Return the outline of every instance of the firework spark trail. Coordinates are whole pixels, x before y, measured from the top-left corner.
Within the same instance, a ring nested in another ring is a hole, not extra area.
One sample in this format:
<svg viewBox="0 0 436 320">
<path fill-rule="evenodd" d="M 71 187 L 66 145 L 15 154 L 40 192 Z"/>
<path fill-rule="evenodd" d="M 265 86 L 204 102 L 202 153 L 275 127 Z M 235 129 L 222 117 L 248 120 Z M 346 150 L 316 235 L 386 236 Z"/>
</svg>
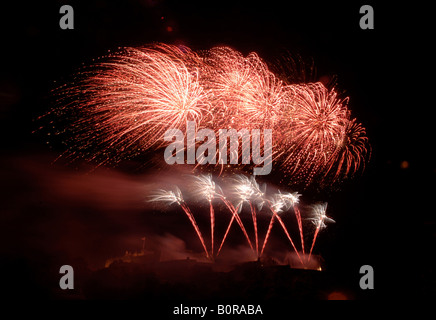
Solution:
<svg viewBox="0 0 436 320">
<path fill-rule="evenodd" d="M 292 246 L 298 257 L 301 263 L 303 264 L 303 262 L 299 254 L 291 237 L 290 236 L 288 231 L 284 223 L 280 217 L 276 214 L 276 217 L 279 222 L 281 225 Z"/>
<path fill-rule="evenodd" d="M 215 215 L 213 205 L 212 206 L 212 201 L 209 201 L 210 205 L 210 211 L 211 229 L 211 256 L 214 257 L 214 238 L 215 220 Z"/>
<path fill-rule="evenodd" d="M 220 245 L 218 250 L 217 252 L 217 256 L 218 256 L 228 235 L 228 234 L 233 223 L 234 218 L 235 220 L 235 215 L 233 214 L 227 228 Z"/>
<path fill-rule="evenodd" d="M 282 194 L 279 189 L 279 193 L 274 195 L 269 204 L 275 210 L 271 210 L 272 214 L 270 221 L 265 238 L 263 244 L 261 251 L 261 257 L 268 241 L 271 232 L 275 219 L 276 214 L 283 211 L 283 209 L 288 203 L 287 199 Z M 291 199 L 293 198 L 288 198 Z"/>
<path fill-rule="evenodd" d="M 234 212 L 235 218 L 240 225 L 249 243 L 252 250 L 254 250 L 248 235 L 246 231 L 238 214 L 242 209 L 244 202 L 248 202 L 252 205 L 250 199 L 258 200 L 263 194 L 253 176 L 251 179 L 250 179 L 243 175 L 237 175 L 234 179 L 233 192 L 236 196 L 239 201 L 236 210 L 234 207 L 229 201 L 224 198 L 222 199 L 226 204 L 230 210 Z M 257 217 L 253 216 L 254 211 L 252 209 L 252 214 L 255 232 L 256 234 L 256 254 L 258 254 L 258 246 L 257 227 L 256 218 Z M 229 230 L 232 223 L 233 223 L 233 218 L 230 222 L 227 230 Z"/>
<path fill-rule="evenodd" d="M 303 254 L 305 253 L 304 244 L 304 237 L 302 225 L 301 213 L 296 205 L 299 201 L 300 194 L 296 192 L 292 193 L 281 193 L 279 189 L 278 194 L 274 195 L 273 199 L 271 201 L 272 206 L 277 214 L 278 213 L 283 211 L 283 208 L 287 210 L 291 207 L 293 208 L 296 217 L 299 230 L 302 249 Z M 272 228 L 272 224 L 274 216 L 274 214 L 270 223 Z M 265 240 L 268 240 L 267 236 Z"/>
<path fill-rule="evenodd" d="M 186 203 L 182 202 L 181 205 L 182 208 L 187 215 L 191 222 L 200 240 L 204 250 L 206 254 L 206 257 L 209 258 L 209 254 L 206 247 L 203 237 L 199 228 L 192 213 Z"/>
<path fill-rule="evenodd" d="M 233 222 L 233 220 L 236 220 L 244 234 L 246 238 L 251 249 L 254 251 L 251 241 L 242 222 L 242 221 L 239 216 L 238 211 L 240 210 L 240 206 L 238 205 L 236 209 L 227 199 L 223 198 L 222 199 L 222 200 L 230 211 L 232 212 L 232 217 L 230 221 L 226 232 L 221 243 L 220 250 L 227 237 L 228 232 Z"/>
<path fill-rule="evenodd" d="M 269 205 L 270 209 L 273 214 L 273 216 L 275 216 L 282 227 L 291 244 L 299 259 L 302 264 L 304 264 L 302 260 L 288 231 L 284 223 L 280 217 L 274 209 L 274 206 L 271 204 L 270 200 L 266 200 Z"/>
<path fill-rule="evenodd" d="M 192 213 L 187 205 L 183 199 L 181 191 L 176 186 L 176 191 L 158 190 L 155 195 L 151 197 L 150 201 L 161 201 L 169 203 L 167 204 L 177 203 L 182 209 L 189 219 L 202 245 L 205 252 L 207 258 L 209 258 L 209 254 L 206 247 L 203 237 L 194 217 Z"/>
<path fill-rule="evenodd" d="M 312 221 L 312 223 L 316 225 L 316 228 L 312 242 L 312 243 L 308 258 L 308 263 L 310 260 L 311 256 L 318 234 L 320 230 L 326 228 L 325 222 L 335 222 L 334 220 L 326 216 L 327 203 L 323 203 L 325 204 L 318 204 L 313 206 L 312 213 L 313 217 L 309 218 L 308 220 Z"/>
<path fill-rule="evenodd" d="M 300 237 L 302 249 L 303 255 L 305 254 L 304 242 L 304 238 L 302 224 L 301 214 L 297 206 L 294 206 L 293 208 L 296 216 L 299 230 L 300 234 Z"/>
<path fill-rule="evenodd" d="M 239 206 L 235 209 L 231 203 L 226 204 L 229 210 L 233 213 L 232 216 L 222 240 L 219 248 L 217 252 L 217 257 L 220 252 L 224 243 L 227 238 L 229 232 L 235 218 L 238 222 L 238 218 L 241 223 L 240 225 L 249 244 L 250 248 L 254 251 L 252 244 L 245 229 L 245 228 L 242 223 L 238 214 Z"/>
<path fill-rule="evenodd" d="M 251 214 L 252 216 L 254 230 L 255 238 L 256 253 L 259 257 L 259 252 L 258 235 L 258 231 L 257 222 L 256 211 L 251 201 L 249 201 Z"/>
<path fill-rule="evenodd" d="M 308 258 L 308 262 L 310 261 L 312 252 L 313 249 L 319 232 L 320 228 L 318 227 L 316 227 L 316 229 L 314 233 L 314 237 L 313 238 L 312 243 L 309 254 Z"/>
<path fill-rule="evenodd" d="M 287 208 L 292 207 L 296 217 L 299 230 L 300 236 L 301 245 L 303 254 L 305 254 L 304 241 L 304 236 L 303 232 L 301 214 L 297 206 L 296 206 L 299 201 L 300 194 L 296 192 L 292 193 L 284 193 L 284 194 L 279 191 L 279 196 L 284 203 Z"/>
<path fill-rule="evenodd" d="M 270 221 L 265 238 L 263 244 L 261 251 L 260 256 L 262 256 L 266 245 L 268 241 L 275 219 L 275 215 L 274 212 L 270 220 Z"/>
<path fill-rule="evenodd" d="M 194 176 L 196 189 L 197 189 L 196 193 L 202 197 L 206 198 L 209 202 L 210 209 L 211 225 L 211 247 L 212 255 L 213 257 L 214 245 L 214 236 L 215 216 L 213 207 L 212 200 L 216 197 L 222 200 L 232 214 L 232 217 L 222 242 L 217 253 L 219 253 L 224 243 L 226 238 L 234 219 L 236 219 L 248 242 L 252 249 L 252 245 L 244 226 L 237 212 L 238 211 L 226 198 L 223 192 L 219 186 L 212 180 L 212 174 L 205 174 L 207 175 Z"/>
<path fill-rule="evenodd" d="M 211 256 L 214 257 L 214 240 L 215 218 L 215 214 L 212 202 L 216 196 L 221 197 L 222 195 L 222 191 L 219 186 L 215 184 L 215 183 L 212 179 L 212 174 L 206 174 L 208 175 L 193 176 L 196 190 L 196 193 L 200 196 L 205 198 L 209 203 L 210 220 L 211 232 Z"/>
<path fill-rule="evenodd" d="M 255 240 L 256 252 L 257 256 L 259 256 L 259 252 L 258 229 L 257 222 L 256 209 L 254 203 L 257 203 L 260 211 L 264 203 L 263 199 L 266 188 L 265 184 L 262 189 L 256 181 L 254 175 L 250 178 L 243 175 L 237 175 L 234 179 L 236 183 L 233 187 L 234 192 L 239 200 L 239 210 L 241 210 L 244 202 L 246 202 L 249 204 L 252 217 L 254 233 Z"/>
</svg>

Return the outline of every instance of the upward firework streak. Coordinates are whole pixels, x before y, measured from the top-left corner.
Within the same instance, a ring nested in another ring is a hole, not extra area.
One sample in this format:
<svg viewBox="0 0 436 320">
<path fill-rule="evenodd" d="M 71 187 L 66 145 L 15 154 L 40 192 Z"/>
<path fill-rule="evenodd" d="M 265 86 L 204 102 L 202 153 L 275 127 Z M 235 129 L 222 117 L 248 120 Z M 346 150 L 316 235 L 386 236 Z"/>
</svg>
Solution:
<svg viewBox="0 0 436 320">
<path fill-rule="evenodd" d="M 271 209 L 271 211 L 273 214 L 270 220 L 269 226 L 265 237 L 261 251 L 260 256 L 262 256 L 266 245 L 268 241 L 273 225 L 273 224 L 278 213 L 282 212 L 282 209 L 285 205 L 281 198 L 276 195 L 275 195 L 269 204 Z"/>
<path fill-rule="evenodd" d="M 176 203 L 181 206 L 182 209 L 186 214 L 195 230 L 198 237 L 202 245 L 206 255 L 209 259 L 209 256 L 203 237 L 199 228 L 192 213 L 187 205 L 183 199 L 180 189 L 176 187 L 176 191 L 158 190 L 155 195 L 151 196 L 150 201 L 160 201 L 168 203 L 170 205 Z"/>
<path fill-rule="evenodd" d="M 246 238 L 251 249 L 253 250 L 252 244 L 247 233 L 245 228 L 240 218 L 238 213 L 239 211 L 239 206 L 235 208 L 226 198 L 222 198 L 223 201 L 232 214 L 232 217 L 229 223 L 219 248 L 217 254 L 218 255 L 226 239 L 231 227 L 234 220 L 236 220 L 244 234 Z"/>
<path fill-rule="evenodd" d="M 274 205 L 272 205 L 270 201 L 267 201 L 270 207 L 270 209 L 273 214 L 273 216 L 271 220 L 273 220 L 274 217 L 278 220 L 284 231 L 293 248 L 299 259 L 302 264 L 303 264 L 303 262 L 301 258 L 289 233 L 283 221 L 274 209 Z M 264 244 L 266 244 L 267 239 L 266 237 Z M 272 221 L 270 224 L 272 229 Z"/>
<path fill-rule="evenodd" d="M 301 214 L 298 208 L 299 207 L 294 206 L 294 211 L 296 216 L 299 229 L 300 235 L 300 237 L 302 249 L 303 254 L 305 254 L 304 239 L 303 233 L 302 224 Z"/>
<path fill-rule="evenodd" d="M 312 217 L 307 219 L 310 220 L 316 227 L 316 228 L 312 242 L 312 244 L 309 255 L 308 260 L 309 262 L 311 257 L 311 256 L 316 240 L 317 237 L 320 230 L 326 228 L 325 222 L 335 222 L 334 220 L 326 216 L 327 203 L 323 203 L 325 204 L 318 204 L 313 206 L 312 213 Z"/>
<path fill-rule="evenodd" d="M 244 201 L 249 203 L 253 221 L 253 225 L 255 234 L 256 254 L 259 255 L 258 248 L 258 236 L 257 223 L 256 212 L 252 201 L 259 201 L 259 207 L 261 208 L 263 204 L 262 196 L 265 192 L 260 190 L 259 186 L 253 177 L 250 179 L 242 175 L 240 175 L 235 178 L 236 183 L 234 187 L 234 193 L 236 194 L 238 201 L 239 201 L 235 211 L 236 212 L 240 213 L 242 209 Z M 226 232 L 220 247 L 221 248 L 225 241 L 229 230 L 233 222 L 233 217 L 229 224 Z M 240 216 L 234 215 L 235 218 Z"/>
<path fill-rule="evenodd" d="M 287 83 L 292 76 L 281 79 L 270 71 L 266 63 L 254 52 L 245 57 L 240 52 L 224 47 L 215 48 L 197 54 L 187 47 L 161 44 L 138 48 L 126 48 L 116 53 L 110 54 L 78 74 L 72 84 L 62 86 L 54 91 L 60 106 L 48 113 L 54 115 L 53 125 L 57 125 L 59 119 L 68 119 L 68 125 L 61 125 L 55 133 L 67 138 L 64 142 L 68 147 L 65 155 L 74 158 L 82 156 L 99 164 L 116 163 L 147 151 L 165 147 L 170 142 L 164 141 L 164 133 L 171 129 L 186 130 L 187 122 L 194 121 L 198 130 L 202 128 L 246 130 L 261 129 L 273 129 L 273 162 L 285 173 L 286 181 L 307 186 L 316 180 L 325 185 L 353 175 L 363 168 L 367 152 L 367 140 L 364 129 L 355 119 L 351 119 L 348 107 L 348 98 L 340 98 L 334 88 L 330 90 L 320 83 Z M 239 145 L 239 149 L 250 147 L 246 145 Z M 239 166 L 247 165 L 238 161 Z M 260 140 L 260 148 L 264 145 Z"/>
<path fill-rule="evenodd" d="M 293 207 L 296 214 L 300 234 L 302 250 L 304 255 L 303 230 L 301 224 L 301 217 L 300 212 L 296 206 L 299 201 L 300 194 L 296 192 L 292 193 L 283 193 L 279 191 L 270 198 L 266 195 L 266 185 L 260 186 L 253 177 L 249 178 L 245 176 L 240 175 L 233 179 L 232 194 L 236 197 L 237 203 L 236 207 L 228 200 L 220 186 L 214 182 L 211 175 L 201 175 L 199 176 L 194 176 L 194 183 L 196 187 L 194 193 L 206 199 L 209 203 L 209 208 L 211 220 L 211 249 L 209 254 L 204 243 L 202 235 L 191 211 L 183 199 L 181 191 L 176 187 L 175 191 L 158 190 L 152 197 L 150 201 L 162 201 L 171 204 L 176 203 L 180 205 L 190 220 L 202 244 L 208 258 L 213 259 L 219 255 L 228 235 L 234 220 L 240 221 L 240 225 L 243 232 L 251 249 L 256 253 L 258 258 L 262 256 L 271 233 L 274 221 L 277 220 L 285 233 L 303 267 L 304 263 L 284 222 L 279 215 Z M 212 204 L 213 198 L 220 198 L 231 213 L 232 217 L 228 225 L 220 245 L 215 256 L 214 245 L 215 211 Z M 259 255 L 258 229 L 255 216 L 262 211 L 265 202 L 272 215 L 264 241 Z M 325 207 L 319 205 L 315 205 L 309 219 L 317 225 L 310 253 L 311 255 L 319 229 L 325 227 L 324 222 L 332 222 L 333 220 L 325 216 Z M 239 216 L 244 203 L 249 203 L 254 229 L 254 236 L 256 240 L 256 248 L 253 248 L 249 237 Z"/>
<path fill-rule="evenodd" d="M 212 175 L 209 174 L 207 175 L 194 176 L 195 182 L 195 186 L 199 195 L 205 198 L 209 203 L 210 216 L 211 224 L 211 256 L 214 257 L 214 238 L 215 220 L 215 216 L 214 209 L 212 203 L 213 199 L 217 196 L 221 198 L 223 197 L 221 188 L 214 183 L 212 179 Z"/>
<path fill-rule="evenodd" d="M 293 207 L 296 216 L 299 229 L 302 249 L 304 255 L 304 239 L 302 226 L 301 215 L 299 209 L 295 206 L 299 201 L 299 196 L 301 195 L 296 192 L 294 193 L 281 193 L 279 189 L 278 194 L 275 194 L 272 199 L 268 201 L 271 211 L 273 214 L 270 220 L 270 223 L 266 234 L 261 252 L 261 256 L 262 255 L 269 238 L 269 236 L 273 226 L 274 220 L 276 218 L 281 221 L 277 214 L 287 210 L 291 207 Z M 294 242 L 288 236 L 292 244 L 295 250 Z M 281 222 L 282 228 L 285 225 Z M 284 233 L 288 234 L 286 229 Z"/>
<path fill-rule="evenodd" d="M 304 241 L 302 225 L 301 213 L 296 205 L 299 201 L 299 196 L 301 195 L 296 192 L 294 193 L 286 193 L 282 194 L 279 190 L 279 196 L 286 205 L 288 207 L 293 207 L 294 212 L 296 217 L 299 229 L 302 249 L 303 255 L 305 252 L 304 245 Z"/>
<path fill-rule="evenodd" d="M 216 196 L 223 201 L 232 214 L 230 222 L 217 253 L 217 256 L 221 250 L 234 219 L 236 219 L 248 242 L 252 249 L 252 245 L 244 226 L 241 220 L 238 215 L 237 210 L 233 206 L 226 198 L 223 193 L 220 187 L 214 183 L 210 174 L 206 175 L 194 176 L 195 182 L 197 189 L 197 193 L 201 196 L 205 197 L 209 202 L 211 222 L 211 248 L 212 256 L 213 258 L 214 246 L 214 235 L 215 219 L 215 215 L 212 203 L 212 201 Z"/>
</svg>

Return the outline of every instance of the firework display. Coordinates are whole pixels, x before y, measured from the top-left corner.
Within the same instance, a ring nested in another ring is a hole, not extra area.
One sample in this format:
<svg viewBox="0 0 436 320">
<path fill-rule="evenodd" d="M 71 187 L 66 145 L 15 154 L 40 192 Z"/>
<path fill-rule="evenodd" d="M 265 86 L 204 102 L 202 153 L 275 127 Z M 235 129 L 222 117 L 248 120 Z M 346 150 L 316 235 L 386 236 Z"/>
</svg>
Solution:
<svg viewBox="0 0 436 320">
<path fill-rule="evenodd" d="M 64 134 L 67 148 L 64 156 L 72 158 L 83 157 L 101 164 L 114 164 L 151 150 L 162 148 L 170 142 L 164 140 L 164 133 L 171 129 L 186 131 L 188 122 L 194 123 L 197 132 L 204 128 L 211 128 L 216 132 L 224 129 L 245 130 L 272 129 L 272 160 L 274 169 L 283 173 L 287 183 L 299 183 L 304 187 L 313 184 L 328 185 L 353 175 L 364 167 L 368 146 L 365 130 L 350 114 L 348 107 L 348 98 L 340 98 L 334 87 L 329 89 L 321 83 L 292 83 L 275 75 L 255 52 L 245 57 L 238 51 L 225 47 L 218 47 L 197 53 L 184 46 L 157 44 L 139 48 L 126 48 L 116 53 L 109 54 L 97 63 L 85 68 L 76 77 L 72 84 L 61 86 L 54 91 L 58 105 L 49 113 L 69 120 L 65 126 L 54 125 L 57 134 Z M 237 167 L 247 166 L 240 158 L 243 152 L 238 152 Z M 237 149 L 250 148 L 249 144 L 238 144 Z M 260 134 L 258 143 L 261 150 L 264 138 Z M 231 153 L 236 151 L 230 147 L 226 152 Z"/>
<path fill-rule="evenodd" d="M 234 178 L 228 192 L 224 192 L 222 188 L 214 181 L 211 175 L 193 176 L 194 183 L 198 186 L 198 191 L 193 191 L 194 195 L 209 201 L 211 234 L 210 251 L 206 250 L 206 245 L 193 214 L 185 201 L 179 188 L 174 186 L 175 190 L 157 190 L 155 194 L 149 197 L 150 202 L 163 202 L 169 206 L 177 202 L 188 216 L 208 259 L 214 259 L 218 257 L 227 238 L 234 219 L 238 219 L 241 228 L 255 256 L 260 260 L 270 237 L 274 221 L 278 221 L 303 268 L 310 260 L 315 243 L 320 230 L 326 228 L 326 223 L 334 222 L 334 220 L 326 216 L 327 203 L 312 205 L 310 212 L 305 220 L 313 223 L 316 227 L 314 233 L 309 255 L 305 260 L 304 237 L 301 213 L 297 206 L 301 195 L 296 192 L 292 193 L 283 193 L 279 191 L 272 195 L 268 195 L 266 185 L 260 187 L 253 176 L 249 178 L 240 174 Z M 216 197 L 222 199 L 226 207 L 231 212 L 232 217 L 227 227 L 218 250 L 214 252 L 215 211 L 211 201 Z M 295 214 L 300 235 L 300 250 L 297 249 L 287 226 L 279 214 L 288 214 L 291 208 Z M 239 216 L 242 212 L 244 203 L 248 203 L 252 217 L 255 246 L 254 248 L 242 221 Z M 270 222 L 263 240 L 262 248 L 259 253 L 259 231 L 256 217 L 260 215 L 271 215 Z M 236 202 L 236 206 L 231 204 Z"/>
<path fill-rule="evenodd" d="M 2 132 L 2 251 L 0 264 L 5 280 L 2 288 L 8 300 L 134 300 L 144 307 L 145 317 L 176 318 L 215 317 L 221 315 L 255 314 L 258 305 L 266 319 L 292 316 L 293 303 L 308 300 L 387 300 L 429 297 L 433 293 L 431 253 L 436 217 L 430 209 L 436 166 L 428 152 L 432 142 L 429 107 L 422 89 L 427 82 L 415 74 L 429 69 L 416 67 L 416 62 L 432 63 L 427 50 L 418 47 L 428 43 L 426 20 L 420 13 L 423 7 L 346 3 L 294 1 L 290 2 L 202 2 L 151 0 L 114 1 L 94 0 L 65 4 L 58 1 L 28 2 L 9 2 L 4 11 L 4 67 L 0 76 Z M 403 9 L 407 13 L 409 32 L 394 32 Z M 415 251 L 420 259 L 403 255 Z"/>
<path fill-rule="evenodd" d="M 67 122 L 51 121 L 56 134 L 65 137 L 63 142 L 67 147 L 64 157 L 73 159 L 81 157 L 101 165 L 113 165 L 142 154 L 162 152 L 168 165 L 176 163 L 193 165 L 193 172 L 207 168 L 208 174 L 194 174 L 191 189 L 187 192 L 208 203 L 210 222 L 210 244 L 209 248 L 189 203 L 185 200 L 179 187 L 171 185 L 168 190 L 160 189 L 150 196 L 149 201 L 178 204 L 188 218 L 203 249 L 206 259 L 214 260 L 221 254 L 235 220 L 255 257 L 260 260 L 271 237 L 275 221 L 279 224 L 301 266 L 308 266 L 319 232 L 333 219 L 326 217 L 326 204 L 317 204 L 302 213 L 299 206 L 299 193 L 280 192 L 268 195 L 266 184 L 258 185 L 255 173 L 249 177 L 243 174 L 251 162 L 253 167 L 262 163 L 270 168 L 264 174 L 271 172 L 271 165 L 281 178 L 280 183 L 303 189 L 313 185 L 323 188 L 351 177 L 364 168 L 368 153 L 368 141 L 364 127 L 353 117 L 348 107 L 349 98 L 340 96 L 334 86 L 329 88 L 320 82 L 296 83 L 298 70 L 293 70 L 288 65 L 281 68 L 291 74 L 276 75 L 259 55 L 253 52 L 246 56 L 229 47 L 219 47 L 197 52 L 180 45 L 155 44 L 137 48 L 125 48 L 101 58 L 99 62 L 83 68 L 70 84 L 61 86 L 53 91 L 58 105 L 45 116 L 53 115 Z M 310 221 L 315 225 L 310 250 L 306 255 L 303 220 Z M 292 211 L 299 235 L 299 248 L 283 217 Z M 218 244 L 217 214 L 230 213 L 230 219 Z M 218 185 L 210 172 L 220 176 L 229 168 L 231 173 L 225 189 Z M 243 211 L 250 211 L 250 228 L 240 215 Z M 259 224 L 259 217 L 270 219 L 265 231 Z"/>
</svg>

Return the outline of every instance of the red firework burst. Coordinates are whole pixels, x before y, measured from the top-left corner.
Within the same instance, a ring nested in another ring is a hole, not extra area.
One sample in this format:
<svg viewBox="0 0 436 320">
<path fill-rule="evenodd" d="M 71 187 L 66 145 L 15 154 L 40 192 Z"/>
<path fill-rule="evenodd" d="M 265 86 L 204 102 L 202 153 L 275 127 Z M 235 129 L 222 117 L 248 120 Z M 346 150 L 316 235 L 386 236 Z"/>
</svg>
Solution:
<svg viewBox="0 0 436 320">
<path fill-rule="evenodd" d="M 195 121 L 197 129 L 207 127 L 215 130 L 224 129 L 273 129 L 273 165 L 285 173 L 288 182 L 310 184 L 316 179 L 325 182 L 339 180 L 358 171 L 364 164 L 367 151 L 367 140 L 364 129 L 355 119 L 351 120 L 348 108 L 348 98 L 339 98 L 335 89 L 328 90 L 322 83 L 286 84 L 267 68 L 267 64 L 254 52 L 245 57 L 238 51 L 223 47 L 215 48 L 197 54 L 187 47 L 158 44 L 140 48 L 127 48 L 117 53 L 109 55 L 79 74 L 72 84 L 63 86 L 58 89 L 60 107 L 55 109 L 53 113 L 68 122 L 59 132 L 67 132 L 68 155 L 73 157 L 81 155 L 100 164 L 115 163 L 148 150 L 166 146 L 163 135 L 169 128 L 184 131 L 188 121 Z"/>
<path fill-rule="evenodd" d="M 68 129 L 72 132 L 71 136 L 75 150 L 85 151 L 86 158 L 100 160 L 102 155 L 108 162 L 116 162 L 124 158 L 150 148 L 162 147 L 164 133 L 171 128 L 185 130 L 187 121 L 194 121 L 199 124 L 207 111 L 209 102 L 208 94 L 200 84 L 197 73 L 188 69 L 187 65 L 199 58 L 187 48 L 163 45 L 157 45 L 152 47 L 137 48 L 127 48 L 122 52 L 110 55 L 102 62 L 95 64 L 88 70 L 82 72 L 74 84 L 63 92 L 72 102 L 61 107 L 61 112 L 68 116 L 74 113 L 72 122 Z"/>
<path fill-rule="evenodd" d="M 304 182 L 308 185 L 323 169 L 330 162 L 335 160 L 332 156 L 339 144 L 343 141 L 348 121 L 349 113 L 347 106 L 348 98 L 343 99 L 339 99 L 335 90 L 329 90 L 322 84 L 318 82 L 301 85 L 293 85 L 290 89 L 292 92 L 292 101 L 291 106 L 284 116 L 282 124 L 279 130 L 281 141 L 279 155 L 282 163 L 294 182 Z"/>
</svg>

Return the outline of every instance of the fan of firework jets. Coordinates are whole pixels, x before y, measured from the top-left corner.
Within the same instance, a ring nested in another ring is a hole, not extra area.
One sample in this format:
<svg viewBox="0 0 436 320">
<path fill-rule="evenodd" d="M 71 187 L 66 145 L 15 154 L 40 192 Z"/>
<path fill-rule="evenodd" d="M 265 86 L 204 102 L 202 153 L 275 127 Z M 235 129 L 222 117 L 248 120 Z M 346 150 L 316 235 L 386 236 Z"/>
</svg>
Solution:
<svg viewBox="0 0 436 320">
<path fill-rule="evenodd" d="M 291 76 L 281 79 L 269 70 L 266 63 L 254 52 L 245 57 L 239 52 L 227 47 L 217 47 L 197 53 L 184 46 L 157 44 L 139 48 L 125 48 L 116 53 L 111 53 L 89 66 L 76 75 L 73 82 L 53 90 L 59 106 L 48 112 L 56 118 L 51 122 L 57 134 L 63 134 L 68 150 L 63 154 L 74 159 L 80 156 L 101 164 L 114 164 L 137 155 L 166 146 L 163 136 L 168 129 L 174 128 L 186 132 L 187 121 L 194 121 L 198 130 L 202 128 L 221 129 L 273 129 L 273 168 L 277 166 L 289 183 L 298 183 L 306 187 L 316 180 L 319 185 L 328 185 L 353 175 L 364 167 L 368 146 L 365 129 L 351 116 L 347 107 L 349 98 L 340 98 L 334 88 L 329 90 L 321 83 L 290 83 Z M 60 130 L 56 121 L 66 121 Z"/>
<path fill-rule="evenodd" d="M 334 222 L 334 220 L 326 216 L 327 203 L 313 205 L 306 219 L 314 223 L 315 229 L 309 253 L 306 259 L 302 219 L 298 206 L 300 194 L 296 193 L 284 193 L 279 191 L 271 196 L 266 194 L 266 185 L 260 187 L 253 175 L 249 178 L 243 175 L 236 175 L 231 179 L 232 183 L 227 193 L 221 187 L 214 182 L 211 174 L 193 176 L 193 192 L 196 197 L 205 200 L 209 203 L 210 221 L 210 250 L 207 249 L 207 245 L 194 216 L 184 199 L 181 190 L 176 186 L 171 190 L 157 189 L 155 194 L 151 195 L 148 201 L 155 202 L 163 202 L 169 205 L 177 203 L 189 219 L 203 248 L 207 258 L 213 259 L 219 256 L 234 221 L 236 221 L 243 233 L 250 247 L 259 259 L 263 254 L 275 221 L 277 220 L 287 237 L 300 262 L 303 266 L 309 262 L 319 231 L 326 227 L 326 223 Z M 228 210 L 231 216 L 227 227 L 217 250 L 215 246 L 215 212 L 213 204 L 214 200 L 222 202 Z M 280 216 L 289 212 L 292 207 L 295 215 L 300 235 L 301 252 L 298 250 L 285 224 Z M 263 245 L 260 249 L 257 215 L 263 211 L 271 214 L 270 222 L 263 240 Z M 245 206 L 248 207 L 251 213 L 254 233 L 254 246 L 239 215 Z"/>
</svg>

